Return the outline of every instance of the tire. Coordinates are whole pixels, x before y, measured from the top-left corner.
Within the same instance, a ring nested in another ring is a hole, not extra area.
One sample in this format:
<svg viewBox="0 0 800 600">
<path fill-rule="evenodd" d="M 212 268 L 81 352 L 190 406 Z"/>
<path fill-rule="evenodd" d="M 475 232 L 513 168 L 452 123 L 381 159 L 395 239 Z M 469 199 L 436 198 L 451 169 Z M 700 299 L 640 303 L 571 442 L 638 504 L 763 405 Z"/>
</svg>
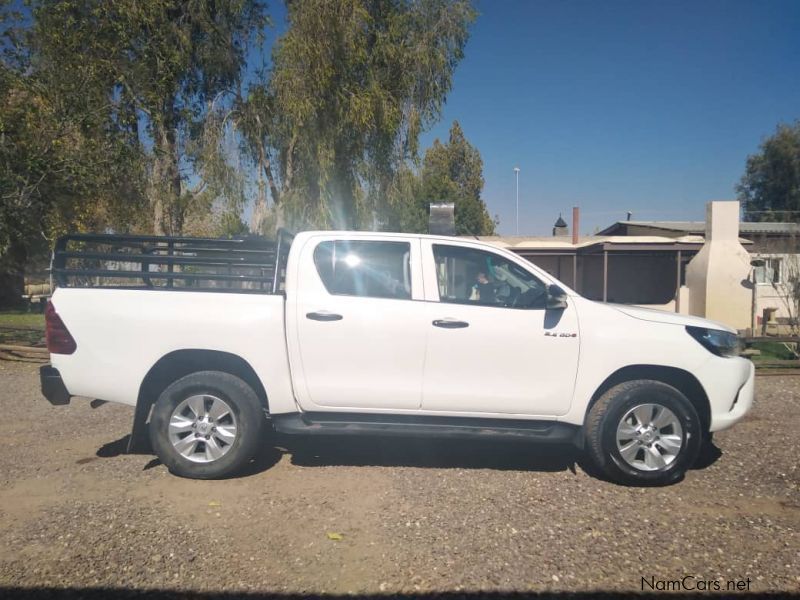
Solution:
<svg viewBox="0 0 800 600">
<path fill-rule="evenodd" d="M 152 446 L 159 459 L 175 475 L 196 479 L 214 479 L 228 477 L 237 473 L 254 457 L 261 443 L 266 421 L 261 402 L 252 388 L 239 378 L 228 373 L 213 371 L 201 371 L 180 378 L 165 389 L 155 403 L 149 427 Z"/>
<path fill-rule="evenodd" d="M 593 463 L 611 480 L 626 485 L 651 486 L 668 485 L 679 481 L 696 460 L 702 444 L 702 435 L 699 417 L 693 405 L 680 391 L 665 383 L 649 380 L 635 380 L 618 384 L 604 393 L 590 409 L 585 426 L 586 448 Z"/>
</svg>

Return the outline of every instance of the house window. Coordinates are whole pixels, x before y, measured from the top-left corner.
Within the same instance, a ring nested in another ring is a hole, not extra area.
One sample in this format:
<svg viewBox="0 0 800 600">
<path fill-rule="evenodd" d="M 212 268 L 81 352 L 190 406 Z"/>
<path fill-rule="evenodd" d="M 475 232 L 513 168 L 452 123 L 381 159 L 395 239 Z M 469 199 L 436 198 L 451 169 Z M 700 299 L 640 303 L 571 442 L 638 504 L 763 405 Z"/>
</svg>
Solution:
<svg viewBox="0 0 800 600">
<path fill-rule="evenodd" d="M 778 284 L 782 283 L 781 271 L 782 263 L 782 259 L 773 257 L 771 258 L 762 258 L 763 264 L 755 266 L 754 269 L 755 280 L 757 284 Z"/>
</svg>

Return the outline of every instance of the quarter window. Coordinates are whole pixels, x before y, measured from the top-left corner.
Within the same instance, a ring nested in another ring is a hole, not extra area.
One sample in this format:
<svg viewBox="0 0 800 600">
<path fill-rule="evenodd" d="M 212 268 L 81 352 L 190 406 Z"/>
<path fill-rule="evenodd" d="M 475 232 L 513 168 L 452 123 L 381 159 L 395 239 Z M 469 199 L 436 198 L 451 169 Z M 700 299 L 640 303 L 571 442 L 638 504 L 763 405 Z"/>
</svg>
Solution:
<svg viewBox="0 0 800 600">
<path fill-rule="evenodd" d="M 410 252 L 410 244 L 406 242 L 360 241 L 337 240 L 321 242 L 314 251 L 314 261 L 320 277 L 328 292 L 335 295 L 344 295 L 382 298 L 411 299 Z"/>
<path fill-rule="evenodd" d="M 441 245 L 433 245 L 440 301 L 444 302 L 513 308 L 545 308 L 547 293 L 546 285 L 540 280 L 526 270 L 514 263 L 496 254 L 464 247 Z"/>
</svg>

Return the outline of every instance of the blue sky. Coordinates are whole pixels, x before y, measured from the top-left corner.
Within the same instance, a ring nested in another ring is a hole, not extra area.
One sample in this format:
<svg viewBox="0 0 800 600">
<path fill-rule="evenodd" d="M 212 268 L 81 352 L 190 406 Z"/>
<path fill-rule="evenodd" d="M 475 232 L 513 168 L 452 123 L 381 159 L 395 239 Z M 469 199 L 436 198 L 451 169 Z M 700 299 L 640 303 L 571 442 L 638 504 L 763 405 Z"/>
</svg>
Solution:
<svg viewBox="0 0 800 600">
<path fill-rule="evenodd" d="M 480 150 L 484 161 L 484 198 L 491 214 L 500 216 L 500 234 L 515 232 L 515 189 L 513 167 L 520 166 L 520 233 L 532 235 L 548 235 L 560 211 L 569 221 L 572 205 L 582 207 L 581 233 L 586 234 L 624 218 L 632 210 L 634 219 L 703 220 L 706 201 L 733 198 L 747 158 L 779 123 L 800 120 L 800 0 L 604 0 L 477 0 L 478 15 L 440 122 L 420 140 L 424 149 L 437 137 L 445 140 L 452 120 L 459 120 L 469 140 Z M 286 29 L 285 8 L 280 0 L 270 0 L 269 11 L 275 26 L 266 30 L 265 56 L 249 55 L 248 76 L 268 58 L 272 42 Z"/>
<path fill-rule="evenodd" d="M 425 147 L 437 136 L 445 140 L 452 119 L 460 122 L 469 140 L 480 149 L 484 160 L 485 200 L 491 213 L 500 216 L 499 233 L 510 234 L 515 231 L 515 191 L 513 166 L 520 166 L 520 233 L 547 235 L 560 211 L 569 219 L 573 205 L 582 207 L 582 233 L 590 233 L 632 213 L 634 219 L 703 220 L 706 200 L 733 198 L 748 155 L 781 123 L 800 119 L 800 1 L 751 1 L 538 1 L 483 0 L 450 95 L 441 122 L 422 138 Z"/>
</svg>

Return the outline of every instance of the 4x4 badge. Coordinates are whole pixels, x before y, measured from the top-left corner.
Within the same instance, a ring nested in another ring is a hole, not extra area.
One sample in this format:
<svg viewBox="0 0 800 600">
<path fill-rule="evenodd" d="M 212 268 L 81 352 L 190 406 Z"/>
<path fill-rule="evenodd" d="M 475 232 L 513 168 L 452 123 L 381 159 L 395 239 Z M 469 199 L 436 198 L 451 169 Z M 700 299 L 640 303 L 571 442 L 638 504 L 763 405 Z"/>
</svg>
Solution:
<svg viewBox="0 0 800 600">
<path fill-rule="evenodd" d="M 546 336 L 553 337 L 572 338 L 577 337 L 577 333 L 568 333 L 562 332 L 558 333 L 554 332 L 547 332 L 547 331 L 543 333 Z"/>
</svg>

